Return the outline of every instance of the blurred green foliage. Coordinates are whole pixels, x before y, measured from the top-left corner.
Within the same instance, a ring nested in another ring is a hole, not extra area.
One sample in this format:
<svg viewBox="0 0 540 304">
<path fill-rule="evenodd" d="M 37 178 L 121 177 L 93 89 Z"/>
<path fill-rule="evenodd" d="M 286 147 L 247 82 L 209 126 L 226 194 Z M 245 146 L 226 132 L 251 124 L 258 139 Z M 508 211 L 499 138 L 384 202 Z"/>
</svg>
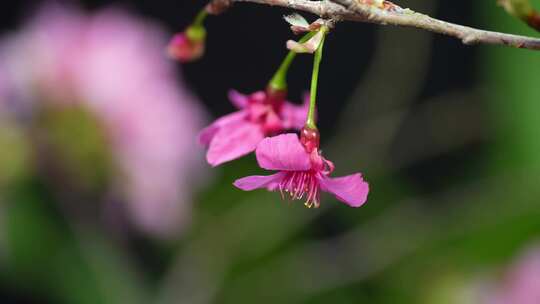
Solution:
<svg viewBox="0 0 540 304">
<path fill-rule="evenodd" d="M 36 144 L 37 159 L 41 160 L 44 169 L 60 175 L 61 179 L 69 182 L 68 187 L 77 187 L 79 191 L 90 193 L 101 193 L 110 180 L 113 173 L 117 172 L 113 167 L 113 163 L 109 149 L 111 144 L 104 132 L 104 126 L 100 125 L 91 112 L 81 106 L 75 105 L 66 107 L 62 106 L 55 107 L 53 103 L 53 106 L 45 107 L 41 112 L 36 124 L 30 127 L 29 131 Z"/>
<path fill-rule="evenodd" d="M 4 118 L 0 117 L 0 147 L 4 147 L 0 151 L 0 173 L 0 189 L 4 188 L 17 181 L 30 173 L 32 166 L 32 161 L 29 144 L 20 129 L 15 128 L 13 123 Z"/>
</svg>

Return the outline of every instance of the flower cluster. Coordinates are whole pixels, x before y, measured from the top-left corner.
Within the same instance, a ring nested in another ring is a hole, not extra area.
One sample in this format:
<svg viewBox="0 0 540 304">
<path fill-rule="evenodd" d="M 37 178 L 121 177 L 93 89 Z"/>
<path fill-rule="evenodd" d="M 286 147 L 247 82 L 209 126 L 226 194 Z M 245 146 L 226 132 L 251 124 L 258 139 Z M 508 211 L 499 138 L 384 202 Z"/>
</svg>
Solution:
<svg viewBox="0 0 540 304">
<path fill-rule="evenodd" d="M 217 166 L 246 155 L 254 151 L 260 168 L 279 172 L 269 176 L 251 176 L 240 179 L 233 183 L 237 188 L 247 191 L 264 188 L 270 191 L 280 191 L 283 197 L 286 192 L 293 200 L 304 199 L 307 207 L 320 207 L 320 190 L 334 194 L 337 199 L 352 207 L 360 207 L 366 202 L 370 187 L 359 173 L 339 178 L 330 178 L 331 174 L 334 170 L 334 164 L 322 155 L 320 147 L 320 136 L 316 124 L 316 100 L 318 76 L 324 42 L 331 26 L 330 22 L 320 19 L 310 24 L 298 14 L 284 17 L 295 34 L 304 33 L 304 37 L 298 41 L 287 41 L 290 52 L 269 83 L 266 89 L 246 96 L 232 90 L 229 95 L 231 101 L 237 107 L 238 111 L 220 118 L 202 131 L 199 136 L 199 142 L 207 148 L 207 160 L 210 165 Z M 307 53 L 314 54 L 314 63 L 310 94 L 303 105 L 296 105 L 286 100 L 287 87 L 286 77 L 289 66 L 298 53 Z M 183 33 L 177 34 L 169 46 L 169 53 L 181 61 L 189 61 L 200 57 L 196 45 L 202 43 L 202 39 L 189 38 L 192 29 L 204 29 L 203 22 L 209 12 L 206 7 L 197 17 L 195 22 Z M 383 1 L 373 1 L 369 5 L 382 5 Z M 300 136 L 296 133 L 286 133 L 290 131 L 300 131 Z"/>
<path fill-rule="evenodd" d="M 261 91 L 248 95 L 241 94 L 236 91 L 230 91 L 229 97 L 234 106 L 238 108 L 238 111 L 220 118 L 202 131 L 199 136 L 199 142 L 208 148 L 207 161 L 213 166 L 217 166 L 255 151 L 256 147 L 265 137 L 281 133 L 287 130 L 302 128 L 307 115 L 308 103 L 301 107 L 285 100 L 284 95 L 267 89 L 267 92 Z"/>
</svg>

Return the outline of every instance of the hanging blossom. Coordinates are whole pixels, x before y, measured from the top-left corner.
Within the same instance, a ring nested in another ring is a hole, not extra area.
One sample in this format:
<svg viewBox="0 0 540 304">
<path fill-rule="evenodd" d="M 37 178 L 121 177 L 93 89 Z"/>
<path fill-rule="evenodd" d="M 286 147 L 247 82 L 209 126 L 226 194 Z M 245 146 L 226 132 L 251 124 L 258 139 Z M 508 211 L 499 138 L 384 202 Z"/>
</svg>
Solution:
<svg viewBox="0 0 540 304">
<path fill-rule="evenodd" d="M 208 148 L 207 160 L 213 167 L 254 152 L 257 146 L 265 137 L 277 134 L 290 129 L 301 129 L 306 119 L 309 99 L 304 105 L 296 105 L 285 100 L 285 91 L 276 91 L 269 89 L 265 91 L 261 91 L 248 95 L 241 94 L 236 91 L 231 91 L 229 97 L 233 105 L 239 109 L 238 111 L 220 118 L 202 131 L 199 136 L 199 142 Z"/>
<path fill-rule="evenodd" d="M 269 176 L 251 176 L 240 179 L 234 182 L 235 186 L 242 190 L 249 191 L 262 188 L 272 191 L 280 191 L 282 195 L 287 194 L 294 200 L 306 200 L 305 205 L 310 208 L 320 206 L 320 190 L 334 194 L 337 199 L 352 207 L 360 207 L 366 202 L 369 190 L 369 186 L 359 173 L 343 177 L 335 178 L 329 177 L 334 169 L 333 163 L 322 156 L 319 147 L 319 136 L 317 131 L 303 128 L 301 139 L 295 134 L 284 134 L 265 139 L 257 146 L 256 155 L 259 166 L 267 170 L 274 170 L 279 172 Z"/>
<path fill-rule="evenodd" d="M 249 95 L 244 95 L 234 91 L 229 92 L 229 98 L 238 111 L 220 118 L 200 133 L 199 140 L 201 144 L 208 148 L 207 160 L 213 167 L 243 156 L 255 151 L 258 143 L 266 137 L 276 135 L 288 130 L 300 130 L 303 126 L 309 112 L 309 96 L 306 97 L 303 105 L 296 105 L 287 101 L 287 74 L 291 64 L 297 56 L 296 52 L 290 51 L 287 55 L 278 69 L 269 82 L 265 91 L 259 91 Z M 201 12 L 193 24 L 202 24 L 201 16 L 205 16 L 205 12 Z M 313 36 L 310 32 L 302 38 L 300 42 L 305 42 Z"/>
<path fill-rule="evenodd" d="M 339 178 L 330 178 L 331 174 L 334 170 L 334 164 L 322 156 L 320 149 L 320 136 L 316 124 L 316 102 L 318 79 L 325 37 L 329 29 L 329 24 L 324 23 L 310 25 L 299 15 L 285 17 L 296 31 L 317 31 L 312 35 L 306 35 L 298 42 L 288 43 L 289 48 L 296 52 L 303 52 L 305 48 L 309 53 L 315 53 L 308 110 L 300 138 L 294 133 L 284 134 L 264 139 L 257 145 L 256 156 L 259 166 L 264 169 L 279 171 L 278 173 L 268 176 L 251 176 L 236 180 L 234 184 L 237 188 L 247 191 L 264 188 L 270 191 L 280 191 L 283 197 L 286 193 L 294 200 L 305 199 L 305 205 L 309 208 L 320 208 L 320 190 L 334 194 L 337 199 L 352 207 L 360 207 L 366 202 L 369 191 L 369 186 L 359 173 Z"/>
<path fill-rule="evenodd" d="M 105 10 L 93 15 L 87 15 L 75 9 L 52 5 L 43 8 L 33 20 L 19 32 L 0 42 L 0 76 L 5 106 L 0 108 L 6 115 L 7 108 L 16 116 L 25 118 L 24 122 L 38 115 L 41 107 L 60 108 L 81 107 L 89 111 L 104 130 L 110 143 L 109 149 L 121 173 L 114 177 L 114 184 L 110 188 L 121 192 L 134 223 L 145 232 L 166 236 L 180 229 L 188 219 L 193 186 L 193 172 L 202 172 L 197 149 L 193 148 L 195 134 L 202 124 L 203 114 L 195 99 L 178 80 L 173 65 L 163 55 L 162 45 L 166 45 L 166 33 L 153 24 L 116 9 Z"/>
</svg>

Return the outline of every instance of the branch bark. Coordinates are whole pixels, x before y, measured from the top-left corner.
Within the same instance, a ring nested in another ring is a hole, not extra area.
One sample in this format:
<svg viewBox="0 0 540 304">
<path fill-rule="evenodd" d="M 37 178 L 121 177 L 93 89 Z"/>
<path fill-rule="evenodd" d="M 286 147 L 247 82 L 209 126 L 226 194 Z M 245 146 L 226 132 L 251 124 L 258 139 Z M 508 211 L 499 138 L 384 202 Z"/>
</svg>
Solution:
<svg viewBox="0 0 540 304">
<path fill-rule="evenodd" d="M 378 7 L 373 4 L 368 4 L 369 0 L 322 0 L 318 1 L 302 0 L 230 0 L 231 3 L 238 2 L 249 2 L 273 6 L 278 6 L 311 13 L 327 19 L 341 20 L 407 27 L 411 27 L 449 36 L 459 39 L 466 45 L 482 44 L 506 46 L 534 50 L 540 50 L 540 39 L 530 37 L 483 30 L 456 24 L 436 19 L 424 14 L 418 13 L 412 10 L 402 8 L 388 1 L 384 1 L 384 6 Z"/>
</svg>

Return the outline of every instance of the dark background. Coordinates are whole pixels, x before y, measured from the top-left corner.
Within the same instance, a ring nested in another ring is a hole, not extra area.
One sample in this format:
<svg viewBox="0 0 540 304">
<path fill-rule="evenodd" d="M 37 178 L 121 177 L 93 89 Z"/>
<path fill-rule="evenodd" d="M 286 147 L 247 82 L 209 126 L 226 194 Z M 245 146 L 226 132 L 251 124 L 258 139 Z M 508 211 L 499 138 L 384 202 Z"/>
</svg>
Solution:
<svg viewBox="0 0 540 304">
<path fill-rule="evenodd" d="M 234 110 L 226 98 L 228 89 L 233 88 L 245 93 L 263 89 L 286 53 L 285 40 L 294 38 L 281 16 L 289 12 L 285 9 L 268 7 L 242 2 L 222 16 L 209 18 L 207 25 L 208 32 L 207 53 L 204 60 L 177 68 L 188 84 L 200 98 L 214 118 Z M 380 86 L 385 90 L 392 90 L 397 85 L 391 81 L 399 81 L 414 77 L 422 78 L 420 88 L 415 94 L 412 104 L 406 111 L 391 145 L 387 159 L 398 159 L 406 149 L 402 143 L 412 137 L 422 139 L 428 138 L 431 130 L 418 128 L 418 111 L 439 96 L 446 96 L 458 91 L 469 91 L 484 85 L 485 78 L 480 77 L 482 66 L 479 54 L 486 47 L 466 47 L 458 40 L 428 33 L 421 33 L 429 39 L 431 51 L 427 53 L 429 58 L 416 57 L 396 49 L 389 52 L 398 58 L 389 58 L 389 62 L 402 61 L 427 61 L 427 75 L 416 75 L 412 72 L 398 68 L 388 67 L 388 75 L 392 80 Z M 338 127 L 348 103 L 361 81 L 366 81 L 370 61 L 377 56 L 381 27 L 373 25 L 352 23 L 340 23 L 332 33 L 326 45 L 319 90 L 319 116 L 323 145 L 339 134 Z M 486 150 L 490 149 L 489 139 L 483 138 L 455 148 L 424 157 L 399 169 L 397 173 L 413 190 L 416 195 L 435 193 L 451 184 L 453 175 L 463 177 L 462 173 L 485 157 Z M 184 29 L 203 6 L 205 1 L 178 1 L 170 0 L 142 1 L 79 1 L 90 10 L 110 5 L 121 5 L 164 24 L 171 33 Z M 430 1 L 435 8 L 433 16 L 452 22 L 474 26 L 491 27 L 475 15 L 474 1 L 441 1 Z M 14 30 L 40 6 L 39 1 L 3 1 L 0 5 L 0 32 L 5 33 Z M 289 74 L 290 99 L 298 102 L 308 87 L 311 74 L 311 56 L 300 56 Z M 336 218 L 344 218 L 343 211 L 330 210 L 317 218 L 316 227 L 305 238 L 314 239 L 334 236 L 346 231 L 348 227 Z M 10 286 L 0 290 L 0 303 L 47 303 L 42 299 L 30 299 L 24 292 Z M 481 113 L 473 120 L 483 120 L 485 98 L 475 98 L 467 105 L 481 109 L 476 114 Z M 385 28 L 384 31 L 398 31 L 406 35 L 418 32 L 414 29 Z M 370 146 L 357 147 L 357 137 L 350 136 L 350 149 L 370 149 Z M 447 122 L 450 129 L 460 124 L 460 117 L 453 117 Z M 404 7 L 413 6 L 417 1 L 398 1 Z M 459 99 L 446 98 L 445 103 L 462 103 Z M 360 108 L 370 100 L 356 99 Z M 431 200 L 428 204 L 445 204 L 445 201 Z M 345 144 L 331 149 L 348 149 L 349 145 Z M 161 266 L 146 262 L 158 270 Z M 375 187 L 375 197 L 382 196 Z M 369 218 L 370 212 L 368 208 L 364 216 Z M 315 17 L 304 14 L 310 21 Z M 141 259 L 149 257 L 143 253 Z"/>
</svg>

